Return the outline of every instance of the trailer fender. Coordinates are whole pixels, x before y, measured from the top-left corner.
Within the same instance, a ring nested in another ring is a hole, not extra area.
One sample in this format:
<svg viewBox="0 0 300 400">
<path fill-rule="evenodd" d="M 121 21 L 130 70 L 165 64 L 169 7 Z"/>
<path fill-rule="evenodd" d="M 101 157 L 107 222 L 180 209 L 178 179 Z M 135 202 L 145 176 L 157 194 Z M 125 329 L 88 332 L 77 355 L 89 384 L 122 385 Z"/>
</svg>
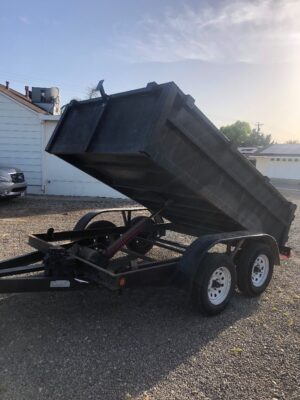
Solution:
<svg viewBox="0 0 300 400">
<path fill-rule="evenodd" d="M 144 207 L 134 207 L 130 208 L 116 208 L 100 209 L 89 212 L 80 218 L 73 228 L 73 230 L 80 230 L 78 231 L 84 230 L 87 226 L 95 217 L 105 213 L 113 213 L 117 212 L 122 213 L 127 213 L 141 211 L 149 211 L 151 214 L 151 211 Z M 162 218 L 158 215 L 154 217 L 154 219 L 156 223 L 162 223 L 164 222 Z"/>
<path fill-rule="evenodd" d="M 79 219 L 75 225 L 73 229 L 73 230 L 77 230 L 81 231 L 85 229 L 92 219 L 99 215 L 104 211 L 102 210 L 95 210 L 86 214 Z"/>
<path fill-rule="evenodd" d="M 191 291 L 194 280 L 201 262 L 209 250 L 218 244 L 228 244 L 231 242 L 236 243 L 242 241 L 256 240 L 268 244 L 273 252 L 276 266 L 280 264 L 279 249 L 276 240 L 271 236 L 267 234 L 243 232 L 228 232 L 230 233 L 206 235 L 195 240 L 185 252 L 180 261 L 178 267 L 178 273 L 176 279 L 176 283 Z"/>
</svg>

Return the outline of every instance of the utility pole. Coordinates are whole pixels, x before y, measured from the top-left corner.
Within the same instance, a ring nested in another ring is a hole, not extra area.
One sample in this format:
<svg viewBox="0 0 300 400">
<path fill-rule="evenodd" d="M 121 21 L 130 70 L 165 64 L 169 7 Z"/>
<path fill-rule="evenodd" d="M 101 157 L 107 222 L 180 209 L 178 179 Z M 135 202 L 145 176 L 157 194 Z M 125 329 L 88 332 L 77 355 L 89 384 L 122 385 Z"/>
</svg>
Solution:
<svg viewBox="0 0 300 400">
<path fill-rule="evenodd" d="M 265 125 L 259 122 L 258 122 L 254 125 L 258 128 L 256 129 L 257 133 L 260 133 L 260 130 L 261 126 Z"/>
</svg>

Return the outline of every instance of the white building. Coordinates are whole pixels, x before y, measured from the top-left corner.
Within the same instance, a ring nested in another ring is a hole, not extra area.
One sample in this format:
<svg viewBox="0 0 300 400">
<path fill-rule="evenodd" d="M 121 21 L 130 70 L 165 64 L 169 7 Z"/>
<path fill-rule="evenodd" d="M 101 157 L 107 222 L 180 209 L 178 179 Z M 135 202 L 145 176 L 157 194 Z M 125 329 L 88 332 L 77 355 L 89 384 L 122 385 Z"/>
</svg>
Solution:
<svg viewBox="0 0 300 400">
<path fill-rule="evenodd" d="M 273 144 L 251 156 L 256 159 L 256 166 L 259 171 L 264 175 L 272 179 L 280 179 L 296 181 L 300 181 L 300 144 Z"/>
<path fill-rule="evenodd" d="M 44 194 L 79 196 L 122 197 L 119 193 L 56 157 L 49 154 L 44 151 L 47 143 L 60 117 L 57 113 L 57 102 L 53 102 L 52 106 L 43 99 L 43 95 L 50 89 L 41 89 L 42 97 L 39 101 L 34 103 L 31 98 L 31 92 L 37 96 L 38 91 L 32 92 L 26 86 L 24 95 L 10 88 L 8 81 L 5 86 L 0 84 L 0 165 L 18 167 L 24 172 L 28 185 L 28 192 L 35 194 Z"/>
</svg>

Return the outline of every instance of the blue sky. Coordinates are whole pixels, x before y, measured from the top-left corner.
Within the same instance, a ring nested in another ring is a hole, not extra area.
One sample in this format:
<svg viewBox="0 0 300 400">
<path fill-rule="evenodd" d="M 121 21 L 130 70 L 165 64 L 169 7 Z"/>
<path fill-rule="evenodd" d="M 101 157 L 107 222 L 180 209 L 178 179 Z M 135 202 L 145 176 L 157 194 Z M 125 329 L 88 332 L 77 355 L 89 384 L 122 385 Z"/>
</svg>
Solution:
<svg viewBox="0 0 300 400">
<path fill-rule="evenodd" d="M 103 78 L 107 92 L 111 93 L 144 86 L 150 81 L 164 82 L 173 80 L 186 92 L 194 97 L 199 108 L 218 126 L 231 123 L 238 119 L 249 121 L 253 126 L 258 121 L 264 124 L 263 129 L 278 141 L 300 138 L 300 0 L 225 1 L 131 0 L 115 0 L 105 1 L 87 0 L 19 1 L 1 1 L 0 28 L 0 82 L 9 80 L 12 87 L 23 91 L 24 85 L 37 86 L 59 86 L 63 104 L 74 97 L 85 98 L 88 89 Z"/>
</svg>

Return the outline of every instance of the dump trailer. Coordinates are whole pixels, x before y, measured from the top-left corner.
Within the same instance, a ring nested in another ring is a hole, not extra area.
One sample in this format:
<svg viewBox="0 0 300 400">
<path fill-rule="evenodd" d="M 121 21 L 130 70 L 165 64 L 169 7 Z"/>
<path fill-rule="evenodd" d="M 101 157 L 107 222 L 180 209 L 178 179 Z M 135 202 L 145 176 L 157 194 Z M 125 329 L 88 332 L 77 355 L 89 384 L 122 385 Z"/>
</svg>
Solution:
<svg viewBox="0 0 300 400">
<path fill-rule="evenodd" d="M 0 291 L 5 292 L 47 290 L 67 290 L 75 288 L 105 287 L 115 290 L 144 285 L 173 284 L 187 292 L 193 304 L 200 310 L 208 314 L 217 314 L 226 307 L 236 287 L 246 295 L 257 296 L 265 290 L 271 279 L 274 265 L 280 264 L 280 255 L 289 256 L 291 250 L 285 246 L 296 207 L 282 196 L 273 186 L 204 115 L 195 105 L 192 97 L 183 93 L 175 83 L 158 84 L 151 82 L 145 88 L 111 95 L 105 93 L 102 82 L 99 86 L 101 97 L 83 101 L 72 101 L 66 108 L 45 150 L 62 159 L 139 203 L 142 207 L 96 210 L 84 215 L 77 223 L 72 231 L 56 232 L 51 228 L 44 234 L 31 235 L 28 242 L 37 251 L 0 263 Z M 123 223 L 118 227 L 103 216 L 108 213 L 120 213 Z M 177 238 L 172 232 L 189 235 L 195 239 L 189 246 Z M 168 252 L 169 256 L 158 259 L 154 247 Z M 27 277 L 27 272 L 37 272 Z"/>
</svg>

